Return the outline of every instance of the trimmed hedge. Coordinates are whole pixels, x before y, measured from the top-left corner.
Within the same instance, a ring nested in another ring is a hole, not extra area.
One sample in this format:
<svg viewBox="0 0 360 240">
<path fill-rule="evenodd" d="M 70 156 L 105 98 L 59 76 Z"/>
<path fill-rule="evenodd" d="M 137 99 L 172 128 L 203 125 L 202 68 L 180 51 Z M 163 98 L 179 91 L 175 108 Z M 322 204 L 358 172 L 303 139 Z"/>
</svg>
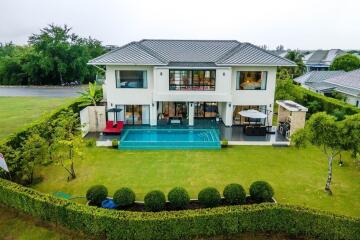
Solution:
<svg viewBox="0 0 360 240">
<path fill-rule="evenodd" d="M 274 194 L 274 191 L 272 187 L 268 182 L 264 181 L 256 181 L 252 183 L 249 189 L 249 192 L 251 197 L 254 201 L 259 203 L 264 202 L 269 202 L 271 201 Z"/>
<path fill-rule="evenodd" d="M 114 203 L 120 207 L 125 207 L 130 206 L 133 204 L 134 204 L 136 196 L 133 190 L 129 188 L 125 187 L 121 188 L 114 193 L 113 199 Z"/>
<path fill-rule="evenodd" d="M 164 209 L 166 202 L 165 194 L 161 191 L 157 190 L 155 190 L 146 194 L 144 198 L 145 209 L 148 211 L 158 212 Z"/>
<path fill-rule="evenodd" d="M 42 116 L 31 123 L 25 126 L 16 132 L 0 140 L 0 152 L 3 153 L 6 159 L 13 181 L 21 182 L 17 175 L 20 170 L 21 172 L 21 166 L 18 160 L 19 154 L 18 150 L 25 139 L 26 139 L 30 136 L 35 129 L 41 136 L 48 141 L 50 141 L 53 130 L 51 127 L 59 115 L 65 112 L 74 111 L 72 112 L 77 113 L 84 107 L 80 107 L 81 102 L 78 98 L 70 103 L 61 107 L 57 108 L 51 112 Z M 4 171 L 0 170 L 0 177 L 5 178 L 9 178 L 9 174 L 5 173 Z"/>
<path fill-rule="evenodd" d="M 70 229 L 82 231 L 90 235 L 112 239 L 189 239 L 201 236 L 231 235 L 243 232 L 278 232 L 292 235 L 307 236 L 319 239 L 357 239 L 360 235 L 360 219 L 336 215 L 326 212 L 313 210 L 301 207 L 269 203 L 254 205 L 220 207 L 216 208 L 153 213 L 149 212 L 138 212 L 116 211 L 87 206 L 54 197 L 0 178 L 0 203 L 7 205 L 44 220 L 59 224 Z"/>
<path fill-rule="evenodd" d="M 198 199 L 201 205 L 202 205 L 208 208 L 210 207 L 214 207 L 220 205 L 221 201 L 221 196 L 219 192 L 216 188 L 212 187 L 208 187 L 206 188 L 205 188 L 198 193 Z"/>
<path fill-rule="evenodd" d="M 315 101 L 319 103 L 319 112 L 324 111 L 328 113 L 329 114 L 334 114 L 335 111 L 339 111 L 344 112 L 345 115 L 352 115 L 360 112 L 360 109 L 355 107 L 340 100 L 322 95 L 314 92 L 310 90 L 304 88 L 300 86 L 294 85 L 297 91 L 303 93 L 303 98 L 301 99 L 296 99 L 297 102 L 303 105 L 308 107 L 310 103 Z"/>
<path fill-rule="evenodd" d="M 186 189 L 185 189 L 181 187 L 174 187 L 168 194 L 168 201 L 169 201 L 171 206 L 172 206 L 176 209 L 185 209 L 190 202 L 190 197 Z"/>
<path fill-rule="evenodd" d="M 246 198 L 246 194 L 245 190 L 241 185 L 236 183 L 234 183 L 226 185 L 223 191 L 223 195 L 225 199 L 225 201 L 229 204 L 233 204 L 231 205 L 237 204 L 241 204 L 245 203 Z"/>
<path fill-rule="evenodd" d="M 153 213 L 149 212 L 138 212 L 116 211 L 87 206 L 54 197 L 0 178 L 0 203 L 15 208 L 40 219 L 62 225 L 70 229 L 81 231 L 91 235 L 111 239 L 188 239 L 203 236 L 230 235 L 245 232 L 275 232 L 327 240 L 359 239 L 360 233 L 360 219 L 336 215 L 326 212 L 288 205 L 266 203 L 257 205 L 229 206 L 216 208 Z"/>
<path fill-rule="evenodd" d="M 101 205 L 102 202 L 107 198 L 108 192 L 107 188 L 105 186 L 101 185 L 94 185 L 88 189 L 86 195 L 86 199 L 92 203 L 97 205 Z"/>
</svg>

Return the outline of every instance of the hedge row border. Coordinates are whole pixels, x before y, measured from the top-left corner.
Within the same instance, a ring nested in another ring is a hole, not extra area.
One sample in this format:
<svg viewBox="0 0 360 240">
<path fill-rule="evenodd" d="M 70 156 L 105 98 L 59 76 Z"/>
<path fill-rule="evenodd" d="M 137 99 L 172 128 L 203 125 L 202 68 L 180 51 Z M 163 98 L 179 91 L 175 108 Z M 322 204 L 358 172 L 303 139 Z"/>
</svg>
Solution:
<svg viewBox="0 0 360 240">
<path fill-rule="evenodd" d="M 38 218 L 95 236 L 111 239 L 189 239 L 201 236 L 232 235 L 244 232 L 266 232 L 283 233 L 295 236 L 301 236 L 314 237 L 318 239 L 332 239 L 336 240 L 359 239 L 360 235 L 360 218 L 342 216 L 327 212 L 289 205 L 279 204 L 270 204 L 266 203 L 257 205 L 231 206 L 171 212 L 142 212 L 116 211 L 83 205 L 36 191 L 4 179 L 0 179 L 0 203 L 9 206 Z"/>
<path fill-rule="evenodd" d="M 303 99 L 296 99 L 297 102 L 301 104 L 306 105 L 306 103 L 313 101 L 316 101 L 320 103 L 324 111 L 330 114 L 334 112 L 334 110 L 338 109 L 339 110 L 343 110 L 346 115 L 352 115 L 358 113 L 360 113 L 360 108 L 358 108 L 343 101 L 316 93 L 303 87 L 296 85 L 294 85 L 297 91 L 301 92 L 304 95 Z"/>
</svg>

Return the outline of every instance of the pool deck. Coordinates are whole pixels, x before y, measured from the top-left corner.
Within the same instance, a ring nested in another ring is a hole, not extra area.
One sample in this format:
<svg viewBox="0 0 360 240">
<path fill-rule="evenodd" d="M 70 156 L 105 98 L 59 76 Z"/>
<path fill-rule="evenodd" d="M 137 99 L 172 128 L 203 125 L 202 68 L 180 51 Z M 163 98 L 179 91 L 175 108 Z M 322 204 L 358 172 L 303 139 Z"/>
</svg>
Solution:
<svg viewBox="0 0 360 240">
<path fill-rule="evenodd" d="M 229 145 L 247 145 L 282 146 L 289 146 L 290 142 L 286 138 L 276 132 L 276 127 L 272 127 L 271 132 L 274 133 L 269 133 L 264 136 L 248 136 L 243 133 L 243 126 L 238 126 L 226 127 L 223 123 L 219 123 L 214 120 L 205 120 L 195 119 L 195 123 L 194 126 L 188 126 L 186 122 L 182 124 L 174 125 L 170 125 L 165 122 L 159 121 L 158 126 L 132 126 L 126 125 L 123 130 L 135 128 L 136 129 L 217 129 L 219 133 L 221 140 L 227 139 Z M 86 138 L 97 138 L 96 146 L 111 146 L 114 139 L 119 140 L 122 135 L 105 135 L 101 133 L 89 133 Z"/>
</svg>

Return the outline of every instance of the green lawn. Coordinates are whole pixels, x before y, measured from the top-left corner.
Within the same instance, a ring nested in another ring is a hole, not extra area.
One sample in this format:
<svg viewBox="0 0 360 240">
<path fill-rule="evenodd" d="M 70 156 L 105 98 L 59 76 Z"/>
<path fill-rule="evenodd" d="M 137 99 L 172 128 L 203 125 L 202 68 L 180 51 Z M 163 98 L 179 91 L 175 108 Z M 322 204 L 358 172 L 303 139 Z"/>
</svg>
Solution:
<svg viewBox="0 0 360 240">
<path fill-rule="evenodd" d="M 51 225 L 35 219 L 31 217 L 13 210 L 6 207 L 0 206 L 0 239 L 11 240 L 75 240 L 88 239 L 90 238 L 68 230 L 59 226 Z"/>
<path fill-rule="evenodd" d="M 167 193 L 172 187 L 183 186 L 189 191 L 192 197 L 196 197 L 198 192 L 204 187 L 211 186 L 217 187 L 221 191 L 226 184 L 234 182 L 240 183 L 247 189 L 254 180 L 266 180 L 272 184 L 276 192 L 275 197 L 279 202 L 301 205 L 347 215 L 360 216 L 360 170 L 356 168 L 348 156 L 342 156 L 346 163 L 343 168 L 334 163 L 334 176 L 332 186 L 333 196 L 328 196 L 323 190 L 327 174 L 327 161 L 322 152 L 313 147 L 299 150 L 292 147 L 240 146 L 226 149 L 209 151 L 121 151 L 114 149 L 99 148 L 93 147 L 84 149 L 84 158 L 76 163 L 77 179 L 70 182 L 66 182 L 66 173 L 60 166 L 52 165 L 37 170 L 44 178 L 43 182 L 33 187 L 41 191 L 51 193 L 57 191 L 84 196 L 87 189 L 93 184 L 103 184 L 107 186 L 111 196 L 117 188 L 125 186 L 131 187 L 136 193 L 138 200 L 142 200 L 145 194 L 150 190 L 159 189 Z"/>
<path fill-rule="evenodd" d="M 37 118 L 41 115 L 54 109 L 54 108 L 71 101 L 71 98 L 57 98 L 35 97 L 0 97 L 0 139 L 14 132 L 18 129 L 31 122 Z"/>
</svg>

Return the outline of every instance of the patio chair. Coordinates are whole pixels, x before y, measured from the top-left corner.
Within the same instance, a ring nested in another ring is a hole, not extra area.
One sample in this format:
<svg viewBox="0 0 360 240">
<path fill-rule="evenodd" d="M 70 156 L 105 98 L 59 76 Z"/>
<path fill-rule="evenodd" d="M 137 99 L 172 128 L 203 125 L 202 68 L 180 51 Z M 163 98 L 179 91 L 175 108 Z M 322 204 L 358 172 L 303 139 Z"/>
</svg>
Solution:
<svg viewBox="0 0 360 240">
<path fill-rule="evenodd" d="M 122 130 L 124 125 L 123 122 L 124 121 L 117 121 L 114 125 L 114 121 L 107 121 L 106 123 L 106 127 L 103 131 L 103 133 L 108 134 L 120 134 Z"/>
</svg>

